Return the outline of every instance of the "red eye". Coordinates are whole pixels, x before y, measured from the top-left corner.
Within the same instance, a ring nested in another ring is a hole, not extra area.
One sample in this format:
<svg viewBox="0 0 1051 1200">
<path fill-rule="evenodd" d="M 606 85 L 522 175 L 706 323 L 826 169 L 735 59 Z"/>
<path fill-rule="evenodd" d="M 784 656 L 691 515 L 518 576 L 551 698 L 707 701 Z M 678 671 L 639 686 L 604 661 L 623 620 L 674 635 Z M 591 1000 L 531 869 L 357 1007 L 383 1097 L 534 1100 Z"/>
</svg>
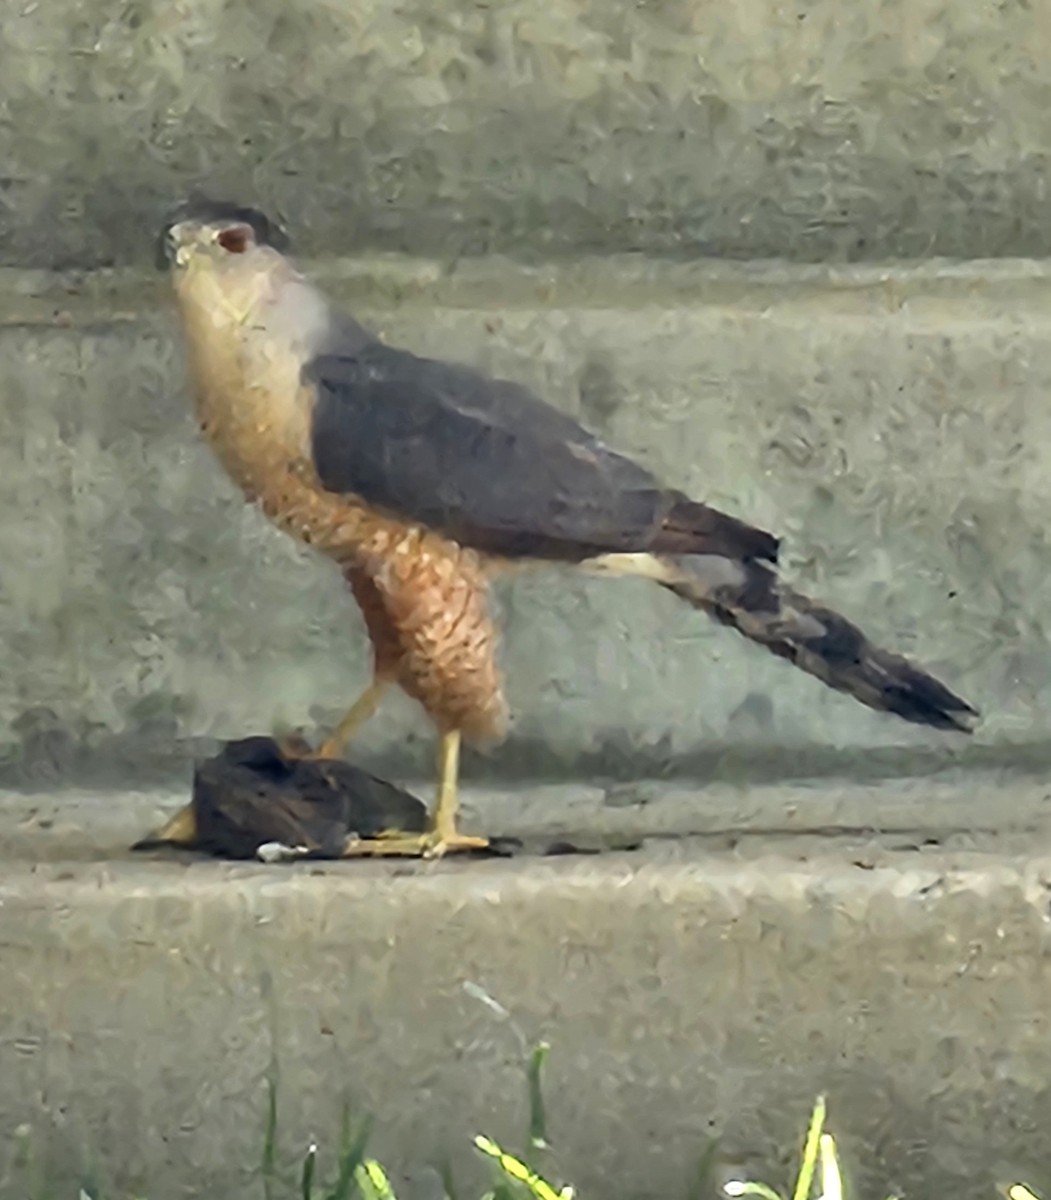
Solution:
<svg viewBox="0 0 1051 1200">
<path fill-rule="evenodd" d="M 234 254 L 241 254 L 247 250 L 249 243 L 249 235 L 244 226 L 236 226 L 224 230 L 220 232 L 217 239 L 220 246 L 228 252 Z"/>
</svg>

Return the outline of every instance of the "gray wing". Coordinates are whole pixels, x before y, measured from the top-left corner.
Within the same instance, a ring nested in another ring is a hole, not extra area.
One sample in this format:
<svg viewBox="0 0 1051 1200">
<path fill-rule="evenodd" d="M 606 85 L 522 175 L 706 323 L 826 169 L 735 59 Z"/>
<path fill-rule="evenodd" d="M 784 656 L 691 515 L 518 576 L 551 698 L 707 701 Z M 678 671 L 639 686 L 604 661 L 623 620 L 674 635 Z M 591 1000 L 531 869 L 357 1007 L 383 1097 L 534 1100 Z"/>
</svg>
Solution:
<svg viewBox="0 0 1051 1200">
<path fill-rule="evenodd" d="M 354 494 L 376 509 L 423 525 L 479 550 L 509 556 L 578 560 L 598 553 L 655 550 L 729 552 L 746 557 L 776 555 L 776 539 L 662 486 L 649 471 L 607 447 L 576 422 L 517 383 L 487 377 L 467 367 L 420 357 L 375 342 L 345 355 L 320 355 L 304 369 L 317 388 L 311 446 L 319 479 L 326 490 Z"/>
</svg>

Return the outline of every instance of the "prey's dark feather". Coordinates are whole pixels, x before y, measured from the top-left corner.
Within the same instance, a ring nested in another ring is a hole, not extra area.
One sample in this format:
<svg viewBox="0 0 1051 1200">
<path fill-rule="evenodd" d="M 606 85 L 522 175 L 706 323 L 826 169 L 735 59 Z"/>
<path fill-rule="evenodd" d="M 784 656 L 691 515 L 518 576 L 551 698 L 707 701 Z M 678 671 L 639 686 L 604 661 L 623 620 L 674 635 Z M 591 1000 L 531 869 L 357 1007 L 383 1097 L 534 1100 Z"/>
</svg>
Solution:
<svg viewBox="0 0 1051 1200">
<path fill-rule="evenodd" d="M 510 557 L 536 557 L 574 561 L 607 552 L 714 553 L 741 559 L 777 559 L 777 538 L 665 487 L 645 468 L 612 450 L 569 417 L 515 382 L 490 378 L 465 366 L 424 358 L 374 342 L 351 353 L 320 355 L 304 371 L 319 389 L 313 418 L 312 449 L 319 480 L 327 490 L 354 494 L 376 508 L 422 524 L 475 549 Z"/>
<path fill-rule="evenodd" d="M 308 857 L 340 858 L 349 836 L 374 837 L 386 829 L 420 833 L 426 828 L 426 808 L 415 796 L 342 760 L 289 760 L 271 737 L 250 737 L 226 744 L 219 754 L 197 765 L 194 775 L 192 801 L 197 833 L 195 848 L 219 856 L 238 859 L 255 857 L 260 846 L 271 841 L 305 849 Z"/>
</svg>

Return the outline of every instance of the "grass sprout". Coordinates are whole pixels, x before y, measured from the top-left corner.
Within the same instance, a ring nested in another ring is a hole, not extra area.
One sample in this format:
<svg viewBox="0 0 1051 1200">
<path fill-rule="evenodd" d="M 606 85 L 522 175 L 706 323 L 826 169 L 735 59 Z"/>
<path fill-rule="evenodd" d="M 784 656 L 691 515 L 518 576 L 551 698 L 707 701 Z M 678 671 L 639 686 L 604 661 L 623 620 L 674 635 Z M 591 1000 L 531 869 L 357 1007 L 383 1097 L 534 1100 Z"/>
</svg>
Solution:
<svg viewBox="0 0 1051 1200">
<path fill-rule="evenodd" d="M 367 1120 L 353 1129 L 348 1108 L 344 1107 L 339 1152 L 332 1181 L 327 1185 L 319 1182 L 319 1146 L 312 1139 L 297 1169 L 284 1170 L 280 1165 L 278 1147 L 278 1112 L 276 1080 L 270 1080 L 260 1171 L 265 1200 L 277 1200 L 298 1195 L 299 1200 L 399 1200 L 386 1168 L 366 1151 L 370 1128 Z M 817 1096 L 803 1142 L 798 1172 L 789 1194 L 783 1194 L 763 1181 L 733 1177 L 716 1187 L 711 1177 L 717 1150 L 714 1140 L 706 1149 L 693 1185 L 684 1200 L 715 1200 L 719 1194 L 731 1200 L 741 1197 L 756 1197 L 760 1200 L 855 1200 L 845 1182 L 835 1135 L 827 1128 L 828 1110 L 825 1096 Z M 474 1136 L 473 1148 L 492 1170 L 491 1185 L 477 1200 L 576 1200 L 576 1192 L 570 1184 L 554 1182 L 526 1157 L 515 1154 L 484 1133 Z M 550 1150 L 542 1082 L 543 1067 L 551 1047 L 541 1042 L 530 1054 L 526 1065 L 528 1120 L 525 1141 L 531 1153 Z M 1004 1200 L 1044 1200 L 1027 1183 L 997 1182 L 993 1189 Z M 442 1200 L 458 1200 L 459 1194 L 447 1164 L 441 1171 Z M 78 1200 L 107 1200 L 96 1186 L 81 1186 Z M 21 1127 L 15 1132 L 28 1144 L 29 1131 Z M 20 1146 L 26 1164 L 30 1159 L 28 1145 Z"/>
</svg>

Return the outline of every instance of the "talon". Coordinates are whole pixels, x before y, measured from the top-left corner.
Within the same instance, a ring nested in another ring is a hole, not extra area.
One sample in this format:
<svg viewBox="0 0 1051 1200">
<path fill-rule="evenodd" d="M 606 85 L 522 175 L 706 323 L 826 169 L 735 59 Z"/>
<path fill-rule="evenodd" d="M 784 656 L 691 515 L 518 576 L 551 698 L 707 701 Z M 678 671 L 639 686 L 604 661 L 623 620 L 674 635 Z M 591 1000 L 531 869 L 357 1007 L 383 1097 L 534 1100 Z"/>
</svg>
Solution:
<svg viewBox="0 0 1051 1200">
<path fill-rule="evenodd" d="M 491 840 L 485 837 L 465 835 L 458 832 L 456 820 L 458 811 L 457 783 L 459 762 L 460 734 L 456 730 L 443 733 L 439 750 L 438 792 L 427 833 L 412 834 L 396 830 L 387 831 L 369 839 L 349 838 L 344 848 L 342 857 L 397 856 L 421 858 L 426 860 L 439 859 L 449 854 L 482 852 L 493 849 Z"/>
<path fill-rule="evenodd" d="M 424 835 L 402 833 L 398 831 L 386 831 L 376 838 L 361 838 L 354 835 L 348 838 L 342 853 L 342 858 L 371 857 L 422 857 L 424 848 Z"/>
<path fill-rule="evenodd" d="M 435 834 L 431 834 L 426 837 L 427 844 L 421 856 L 425 859 L 439 859 L 450 853 L 467 853 L 482 852 L 490 849 L 491 844 L 489 838 L 464 835 L 455 832 L 442 836 Z"/>
</svg>

